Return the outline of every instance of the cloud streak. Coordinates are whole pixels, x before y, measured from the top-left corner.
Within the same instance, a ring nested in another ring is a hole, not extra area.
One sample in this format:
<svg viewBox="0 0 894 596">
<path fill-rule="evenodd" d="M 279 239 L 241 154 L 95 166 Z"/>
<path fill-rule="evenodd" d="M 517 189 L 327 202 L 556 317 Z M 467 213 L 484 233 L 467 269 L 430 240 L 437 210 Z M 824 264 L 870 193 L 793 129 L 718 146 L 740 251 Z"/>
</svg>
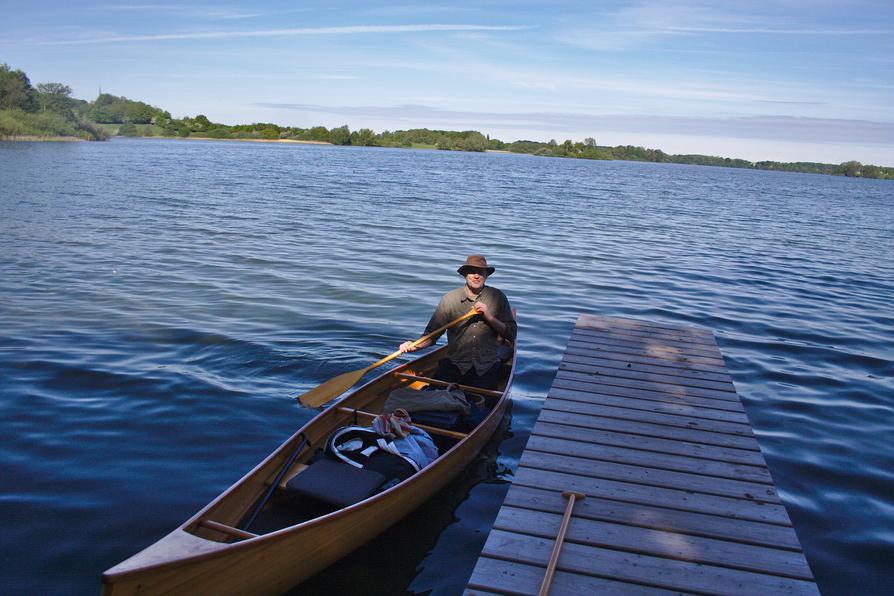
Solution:
<svg viewBox="0 0 894 596">
<path fill-rule="evenodd" d="M 202 18 L 212 20 L 226 20 L 254 18 L 265 14 L 261 12 L 248 12 L 224 8 L 212 8 L 196 6 L 173 4 L 135 4 L 131 5 L 110 5 L 87 7 L 97 11 L 114 11 L 128 13 L 138 13 L 175 14 L 195 18 Z"/>
<path fill-rule="evenodd" d="M 68 45 L 104 44 L 115 43 L 238 38 L 289 37 L 302 36 L 385 34 L 437 32 L 508 31 L 518 31 L 532 28 L 527 26 L 461 24 L 416 24 L 414 25 L 369 25 L 273 29 L 250 31 L 228 31 L 194 32 L 174 34 L 108 36 L 83 39 L 75 39 L 51 41 L 22 42 L 28 45 L 43 46 Z"/>
<path fill-rule="evenodd" d="M 789 35 L 832 36 L 884 35 L 894 35 L 894 29 L 783 29 L 761 28 L 744 28 L 726 27 L 722 28 L 712 27 L 667 27 L 653 30 L 657 33 L 669 32 L 674 33 L 711 33 L 734 34 L 756 34 Z"/>
</svg>

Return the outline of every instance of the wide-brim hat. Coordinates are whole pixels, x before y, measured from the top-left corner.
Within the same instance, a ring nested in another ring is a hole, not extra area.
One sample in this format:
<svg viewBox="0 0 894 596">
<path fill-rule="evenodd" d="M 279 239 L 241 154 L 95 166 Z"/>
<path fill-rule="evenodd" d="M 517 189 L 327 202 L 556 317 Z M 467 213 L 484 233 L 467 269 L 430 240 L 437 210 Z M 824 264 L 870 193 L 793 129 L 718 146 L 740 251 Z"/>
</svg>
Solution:
<svg viewBox="0 0 894 596">
<path fill-rule="evenodd" d="M 457 272 L 461 275 L 466 276 L 468 268 L 474 268 L 486 270 L 488 276 L 492 275 L 496 268 L 488 265 L 485 257 L 481 255 L 470 255 L 462 266 L 458 268 Z"/>
</svg>

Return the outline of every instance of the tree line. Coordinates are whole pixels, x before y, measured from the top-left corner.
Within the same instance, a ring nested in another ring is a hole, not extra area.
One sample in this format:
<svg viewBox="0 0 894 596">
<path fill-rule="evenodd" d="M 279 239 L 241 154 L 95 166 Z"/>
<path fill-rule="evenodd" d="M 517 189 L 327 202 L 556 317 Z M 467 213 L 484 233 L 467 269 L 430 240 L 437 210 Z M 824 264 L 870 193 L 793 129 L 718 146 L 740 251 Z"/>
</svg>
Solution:
<svg viewBox="0 0 894 596">
<path fill-rule="evenodd" d="M 417 129 L 376 132 L 367 128 L 351 131 L 347 125 L 331 128 L 316 126 L 308 128 L 282 126 L 272 123 L 229 125 L 212 122 L 202 113 L 193 117 L 173 118 L 169 112 L 142 102 L 101 92 L 93 102 L 71 98 L 71 87 L 60 83 L 40 83 L 33 87 L 25 73 L 0 63 L 0 138 L 55 137 L 74 137 L 90 140 L 106 140 L 110 135 L 255 140 L 288 140 L 359 146 L 398 147 L 480 152 L 490 150 L 554 157 L 600 160 L 619 160 L 686 164 L 813 173 L 854 177 L 894 179 L 894 169 L 850 161 L 839 164 L 800 162 L 751 161 L 704 155 L 667 154 L 661 150 L 632 146 L 599 146 L 592 136 L 577 143 L 571 140 L 542 142 L 522 140 L 507 143 L 472 130 L 456 131 Z"/>
<path fill-rule="evenodd" d="M 72 88 L 60 83 L 42 83 L 32 86 L 26 74 L 20 70 L 14 70 L 5 64 L 0 64 L 0 138 L 31 137 L 74 137 L 90 140 L 106 140 L 109 135 L 86 116 L 90 106 L 87 101 L 71 98 Z"/>
</svg>

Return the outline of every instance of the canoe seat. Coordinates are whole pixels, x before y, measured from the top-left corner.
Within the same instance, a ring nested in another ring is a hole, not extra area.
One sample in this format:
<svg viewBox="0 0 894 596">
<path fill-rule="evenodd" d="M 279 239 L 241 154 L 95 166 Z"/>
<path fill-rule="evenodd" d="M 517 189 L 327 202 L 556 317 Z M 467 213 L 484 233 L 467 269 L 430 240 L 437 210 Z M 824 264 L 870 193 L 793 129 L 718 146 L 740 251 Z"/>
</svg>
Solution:
<svg viewBox="0 0 894 596">
<path fill-rule="evenodd" d="M 385 483 L 386 477 L 375 471 L 358 468 L 348 464 L 324 458 L 314 462 L 306 469 L 290 480 L 286 485 L 286 491 L 293 494 L 318 500 L 339 508 L 347 507 L 365 499 L 374 494 Z"/>
</svg>

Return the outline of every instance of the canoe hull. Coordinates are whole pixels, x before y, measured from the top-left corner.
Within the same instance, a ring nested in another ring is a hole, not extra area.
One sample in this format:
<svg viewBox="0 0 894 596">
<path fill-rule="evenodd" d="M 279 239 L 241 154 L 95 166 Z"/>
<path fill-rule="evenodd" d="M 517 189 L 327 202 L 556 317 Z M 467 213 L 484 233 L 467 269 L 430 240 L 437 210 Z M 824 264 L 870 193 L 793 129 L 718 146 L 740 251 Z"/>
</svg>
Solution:
<svg viewBox="0 0 894 596">
<path fill-rule="evenodd" d="M 264 468 L 275 468 L 278 461 L 284 461 L 301 433 L 325 423 L 326 417 L 336 417 L 338 403 L 320 414 L 241 481 L 171 534 L 147 549 L 103 574 L 103 595 L 195 593 L 235 594 L 281 594 L 364 544 L 409 514 L 429 499 L 473 461 L 495 432 L 508 407 L 510 372 L 504 394 L 481 425 L 433 463 L 401 484 L 352 506 L 313 520 L 243 541 L 231 543 L 216 542 L 199 537 L 188 531 L 210 511 L 222 511 L 227 500 L 237 500 L 239 488 L 257 477 L 268 476 Z M 384 375 L 366 386 L 381 382 Z"/>
</svg>

